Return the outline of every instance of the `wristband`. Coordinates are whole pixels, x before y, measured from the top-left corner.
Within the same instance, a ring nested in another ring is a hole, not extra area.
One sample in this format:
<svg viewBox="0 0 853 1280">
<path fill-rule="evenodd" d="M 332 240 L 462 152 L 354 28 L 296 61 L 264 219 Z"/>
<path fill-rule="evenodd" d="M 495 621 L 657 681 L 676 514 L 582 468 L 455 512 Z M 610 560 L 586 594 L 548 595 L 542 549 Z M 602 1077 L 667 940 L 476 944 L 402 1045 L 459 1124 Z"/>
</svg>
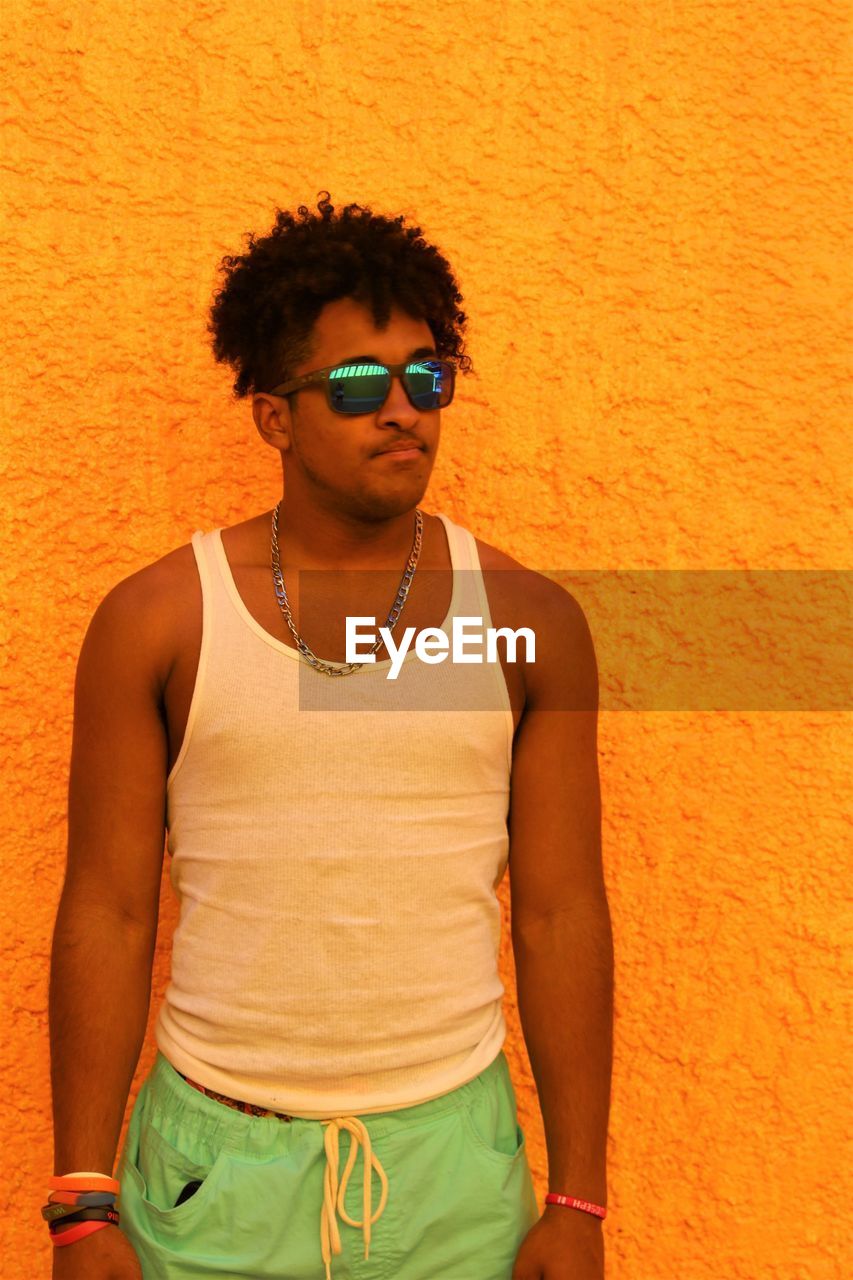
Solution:
<svg viewBox="0 0 853 1280">
<path fill-rule="evenodd" d="M 119 1213 L 114 1207 L 88 1207 L 84 1206 L 77 1211 L 65 1216 L 57 1222 L 50 1222 L 51 1231 L 57 1230 L 67 1222 L 99 1221 L 118 1224 L 119 1220 Z"/>
<path fill-rule="evenodd" d="M 53 1191 L 48 1198 L 50 1204 L 93 1205 L 113 1204 L 118 1196 L 115 1192 L 105 1191 Z"/>
<path fill-rule="evenodd" d="M 80 1190 L 87 1191 L 98 1190 L 119 1192 L 120 1188 L 119 1182 L 116 1178 L 102 1173 L 82 1171 L 63 1175 L 55 1175 L 48 1180 L 49 1189 L 56 1190 Z"/>
<path fill-rule="evenodd" d="M 78 1240 L 108 1227 L 110 1222 L 82 1222 L 74 1225 L 61 1232 L 49 1231 L 52 1244 L 57 1247 L 71 1244 Z"/>
<path fill-rule="evenodd" d="M 568 1196 L 560 1195 L 553 1193 L 548 1193 L 545 1198 L 546 1204 L 556 1204 L 579 1209 L 585 1211 L 603 1219 L 606 1215 L 606 1208 L 588 1201 Z"/>
<path fill-rule="evenodd" d="M 49 1201 L 41 1207 L 41 1215 L 49 1227 L 56 1222 L 62 1222 L 81 1213 L 85 1210 L 92 1210 L 92 1217 L 105 1210 L 115 1210 L 115 1196 L 104 1192 L 96 1192 L 95 1199 L 87 1196 L 82 1196 L 76 1201 Z"/>
</svg>

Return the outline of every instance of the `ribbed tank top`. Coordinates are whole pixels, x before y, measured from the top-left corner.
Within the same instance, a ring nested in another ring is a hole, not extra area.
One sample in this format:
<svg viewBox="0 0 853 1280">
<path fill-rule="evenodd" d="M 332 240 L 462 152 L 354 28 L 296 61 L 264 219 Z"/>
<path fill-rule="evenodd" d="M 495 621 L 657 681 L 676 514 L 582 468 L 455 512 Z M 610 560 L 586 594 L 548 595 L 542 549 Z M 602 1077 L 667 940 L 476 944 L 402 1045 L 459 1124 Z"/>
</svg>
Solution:
<svg viewBox="0 0 853 1280">
<path fill-rule="evenodd" d="M 501 663 L 423 663 L 411 646 L 395 681 L 386 679 L 390 659 L 338 678 L 319 673 L 294 649 L 262 628 L 240 598 L 218 529 L 191 536 L 204 599 L 201 648 L 184 740 L 166 783 L 170 879 L 181 908 L 172 948 L 170 980 L 155 1023 L 155 1043 L 178 1071 L 225 1095 L 309 1119 L 399 1109 L 436 1098 L 473 1078 L 494 1060 L 504 1043 L 503 986 L 498 970 L 501 907 L 495 893 L 507 867 L 513 713 Z M 439 512 L 446 531 L 453 573 L 453 594 L 442 629 L 452 644 L 451 618 L 473 617 L 493 626 L 474 536 Z M 393 634 L 397 644 L 407 623 L 404 608 Z"/>
</svg>

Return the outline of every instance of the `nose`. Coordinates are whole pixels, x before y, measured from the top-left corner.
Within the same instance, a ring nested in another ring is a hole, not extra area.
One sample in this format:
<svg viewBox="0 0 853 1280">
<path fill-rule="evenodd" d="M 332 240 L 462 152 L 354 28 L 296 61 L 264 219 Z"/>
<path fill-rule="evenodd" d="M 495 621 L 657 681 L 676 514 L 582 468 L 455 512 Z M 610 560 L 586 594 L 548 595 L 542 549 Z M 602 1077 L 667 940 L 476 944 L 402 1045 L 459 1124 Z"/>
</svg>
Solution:
<svg viewBox="0 0 853 1280">
<path fill-rule="evenodd" d="M 394 375 L 391 379 L 391 383 L 387 397 L 380 410 L 381 415 L 386 418 L 390 413 L 395 421 L 412 423 L 417 421 L 419 411 L 410 400 L 402 379 L 402 375 Z"/>
</svg>

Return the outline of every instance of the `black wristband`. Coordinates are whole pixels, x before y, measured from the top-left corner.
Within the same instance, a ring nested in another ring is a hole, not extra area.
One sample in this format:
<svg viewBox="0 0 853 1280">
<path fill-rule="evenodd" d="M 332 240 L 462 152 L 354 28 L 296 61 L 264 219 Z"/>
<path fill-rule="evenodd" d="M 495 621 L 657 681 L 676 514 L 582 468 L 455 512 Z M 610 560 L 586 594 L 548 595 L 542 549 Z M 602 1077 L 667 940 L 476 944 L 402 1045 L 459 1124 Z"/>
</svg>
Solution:
<svg viewBox="0 0 853 1280">
<path fill-rule="evenodd" d="M 49 1223 L 63 1220 L 69 1215 L 78 1213 L 83 1209 L 91 1207 L 114 1207 L 116 1198 L 115 1194 L 109 1193 L 108 1199 L 106 1194 L 100 1199 L 100 1203 L 96 1200 L 94 1204 L 88 1200 L 75 1203 L 56 1202 L 50 1201 L 41 1208 L 42 1217 Z"/>
<path fill-rule="evenodd" d="M 104 1207 L 91 1207 L 79 1209 L 71 1215 L 66 1215 L 57 1221 L 49 1224 L 51 1232 L 55 1233 L 61 1226 L 88 1221 L 105 1221 L 118 1225 L 120 1216 L 116 1208 Z"/>
</svg>

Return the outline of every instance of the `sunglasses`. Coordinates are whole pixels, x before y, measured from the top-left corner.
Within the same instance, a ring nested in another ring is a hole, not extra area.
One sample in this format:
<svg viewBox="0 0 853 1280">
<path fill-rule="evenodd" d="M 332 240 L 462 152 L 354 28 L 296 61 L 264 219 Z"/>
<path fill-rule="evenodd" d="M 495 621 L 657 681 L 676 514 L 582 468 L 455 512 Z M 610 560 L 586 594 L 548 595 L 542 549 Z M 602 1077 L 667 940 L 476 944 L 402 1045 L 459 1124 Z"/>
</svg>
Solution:
<svg viewBox="0 0 853 1280">
<path fill-rule="evenodd" d="M 410 401 L 417 409 L 428 410 L 446 407 L 453 399 L 455 383 L 455 367 L 448 361 L 437 359 L 424 359 L 386 366 L 375 362 L 345 363 L 314 371 L 273 388 L 268 394 L 287 395 L 312 384 L 324 385 L 328 405 L 335 412 L 347 415 L 355 415 L 376 412 L 384 403 L 390 391 L 392 376 L 400 376 Z"/>
</svg>

